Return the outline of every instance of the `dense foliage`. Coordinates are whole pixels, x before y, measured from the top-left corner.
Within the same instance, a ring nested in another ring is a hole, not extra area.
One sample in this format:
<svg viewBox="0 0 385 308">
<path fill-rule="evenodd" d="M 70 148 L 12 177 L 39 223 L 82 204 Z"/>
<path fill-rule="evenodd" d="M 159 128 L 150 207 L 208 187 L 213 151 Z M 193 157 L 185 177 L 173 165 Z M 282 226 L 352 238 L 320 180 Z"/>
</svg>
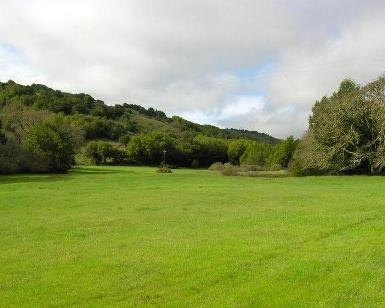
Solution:
<svg viewBox="0 0 385 308">
<path fill-rule="evenodd" d="M 31 128 L 28 132 L 25 139 L 23 140 L 23 144 L 27 150 L 36 155 L 47 163 L 47 171 L 56 172 L 62 172 L 67 170 L 73 165 L 74 145 L 72 133 L 67 127 L 51 121 L 49 122 L 40 122 L 33 126 Z"/>
<path fill-rule="evenodd" d="M 62 116 L 56 115 L 46 111 L 35 110 L 31 110 L 15 102 L 2 109 L 1 120 L 2 124 L 1 129 L 2 142 L 0 144 L 0 173 L 33 172 L 64 172 L 70 168 L 74 162 L 74 156 L 75 150 L 81 141 L 81 133 L 77 128 L 70 126 Z"/>
<path fill-rule="evenodd" d="M 101 140 L 96 141 L 92 141 L 87 144 L 85 152 L 88 157 L 93 164 L 99 165 L 108 164 L 106 163 L 119 164 L 127 162 L 124 149 L 120 146 Z"/>
<path fill-rule="evenodd" d="M 24 86 L 11 81 L 0 84 L 0 117 L 2 125 L 0 127 L 0 172 L 60 172 L 68 170 L 74 163 L 75 152 L 80 149 L 82 161 L 99 165 L 112 164 L 133 164 L 158 165 L 165 159 L 167 164 L 176 166 L 205 167 L 215 162 L 258 165 L 264 168 L 286 168 L 291 156 L 291 149 L 284 148 L 287 142 L 280 143 L 278 139 L 259 132 L 233 129 L 222 129 L 214 126 L 197 124 L 176 116 L 170 118 L 163 112 L 150 107 L 147 109 L 138 105 L 128 104 L 109 106 L 87 94 L 71 94 L 51 89 L 43 85 Z"/>
<path fill-rule="evenodd" d="M 105 139 L 116 140 L 125 135 L 137 133 L 148 133 L 160 129 L 176 133 L 187 132 L 191 131 L 197 134 L 224 139 L 239 139 L 244 138 L 267 143 L 277 143 L 279 140 L 268 135 L 254 131 L 250 131 L 233 129 L 221 129 L 217 127 L 209 125 L 200 125 L 186 120 L 177 116 L 170 118 L 163 112 L 155 109 L 151 107 L 147 109 L 139 105 L 123 103 L 110 106 L 99 100 L 98 100 L 87 94 L 72 94 L 52 89 L 44 85 L 34 84 L 27 86 L 18 84 L 13 81 L 9 81 L 5 83 L 0 83 L 0 108 L 16 102 L 35 110 L 47 110 L 53 113 L 61 113 L 67 116 L 77 127 L 81 127 L 86 133 L 86 139 Z"/>
<path fill-rule="evenodd" d="M 179 137 L 173 134 L 159 133 L 155 132 L 147 135 L 137 135 L 133 136 L 127 146 L 127 156 L 129 161 L 145 164 L 159 164 L 163 159 L 166 153 L 166 162 L 170 164 L 182 166 L 190 166 L 193 164 L 195 168 L 198 165 L 207 166 L 216 161 L 227 161 L 227 143 L 222 139 L 198 135 L 187 134 Z"/>
<path fill-rule="evenodd" d="M 297 150 L 293 164 L 293 172 L 299 175 L 314 174 L 355 174 L 359 173 L 372 174 L 383 174 L 385 170 L 385 77 L 382 76 L 375 81 L 363 87 L 350 80 L 344 80 L 341 84 L 339 90 L 330 97 L 325 97 L 316 103 L 313 109 L 313 113 L 309 120 L 309 128 Z"/>
</svg>

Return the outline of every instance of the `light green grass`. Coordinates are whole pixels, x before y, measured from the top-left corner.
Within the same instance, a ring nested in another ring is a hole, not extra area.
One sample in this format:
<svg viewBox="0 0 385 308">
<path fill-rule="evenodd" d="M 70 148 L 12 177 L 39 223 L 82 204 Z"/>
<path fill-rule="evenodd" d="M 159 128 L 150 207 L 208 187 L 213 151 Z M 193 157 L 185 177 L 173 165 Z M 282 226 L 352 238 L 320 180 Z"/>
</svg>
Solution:
<svg viewBox="0 0 385 308">
<path fill-rule="evenodd" d="M 51 176 L 47 175 L 0 176 L 0 307 L 40 306 L 109 306 L 114 307 L 159 305 L 164 306 L 265 306 L 308 307 L 359 306 L 363 307 L 380 306 L 385 303 L 385 177 L 331 177 L 275 178 L 225 177 L 212 172 L 201 170 L 177 170 L 172 174 L 158 174 L 153 168 L 125 167 L 94 167 L 75 170 L 66 175 Z"/>
<path fill-rule="evenodd" d="M 138 114 L 134 114 L 133 116 L 132 114 L 132 118 L 136 123 L 137 127 L 140 132 L 149 133 L 150 133 L 154 131 L 168 131 L 177 132 L 178 130 L 176 129 L 171 125 L 155 119 Z"/>
</svg>

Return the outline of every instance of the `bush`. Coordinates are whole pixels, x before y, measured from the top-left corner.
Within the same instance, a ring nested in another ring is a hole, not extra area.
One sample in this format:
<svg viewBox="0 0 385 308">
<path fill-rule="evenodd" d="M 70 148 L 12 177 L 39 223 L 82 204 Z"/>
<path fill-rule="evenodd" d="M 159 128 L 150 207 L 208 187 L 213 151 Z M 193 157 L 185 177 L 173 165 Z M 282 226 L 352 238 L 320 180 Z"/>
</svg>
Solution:
<svg viewBox="0 0 385 308">
<path fill-rule="evenodd" d="M 198 161 L 194 159 L 191 163 L 191 167 L 194 168 L 199 168 L 199 161 Z"/>
<path fill-rule="evenodd" d="M 240 176 L 253 177 L 271 177 L 275 178 L 282 177 L 286 177 L 290 175 L 286 170 L 282 170 L 282 169 L 278 171 L 254 171 L 242 172 L 238 172 L 239 177 Z"/>
<path fill-rule="evenodd" d="M 208 170 L 213 171 L 222 171 L 224 166 L 224 164 L 220 162 L 216 162 L 212 164 L 208 169 Z"/>
<path fill-rule="evenodd" d="M 238 167 L 233 165 L 229 163 L 225 163 L 222 170 L 222 175 L 227 176 L 237 176 L 238 174 Z"/>
<path fill-rule="evenodd" d="M 119 138 L 119 142 L 125 145 L 126 146 L 127 146 L 131 138 L 131 136 L 129 135 L 124 135 L 120 137 Z"/>
<path fill-rule="evenodd" d="M 172 173 L 172 172 L 171 168 L 167 165 L 164 165 L 160 166 L 157 170 L 158 173 Z"/>
<path fill-rule="evenodd" d="M 271 171 L 278 171 L 283 169 L 281 165 L 279 164 L 272 164 L 269 169 Z"/>
<path fill-rule="evenodd" d="M 263 170 L 263 168 L 257 165 L 242 165 L 239 167 L 239 171 L 244 172 L 252 172 L 259 171 Z"/>
</svg>

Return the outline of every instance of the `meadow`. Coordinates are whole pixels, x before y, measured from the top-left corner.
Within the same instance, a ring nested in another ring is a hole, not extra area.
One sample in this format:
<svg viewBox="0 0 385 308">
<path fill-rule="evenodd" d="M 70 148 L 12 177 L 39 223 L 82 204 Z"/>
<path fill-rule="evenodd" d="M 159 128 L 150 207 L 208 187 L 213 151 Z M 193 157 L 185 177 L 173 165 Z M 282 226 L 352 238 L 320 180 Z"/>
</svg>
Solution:
<svg viewBox="0 0 385 308">
<path fill-rule="evenodd" d="M 276 178 L 260 177 L 227 177 L 205 170 L 179 169 L 170 174 L 160 174 L 150 167 L 82 167 L 60 175 L 18 175 L 0 176 L 0 307 L 38 306 L 108 306 L 115 307 L 138 306 L 192 306 L 221 307 L 240 306 L 285 307 L 382 306 L 385 300 L 385 178 L 372 176 Z"/>
</svg>

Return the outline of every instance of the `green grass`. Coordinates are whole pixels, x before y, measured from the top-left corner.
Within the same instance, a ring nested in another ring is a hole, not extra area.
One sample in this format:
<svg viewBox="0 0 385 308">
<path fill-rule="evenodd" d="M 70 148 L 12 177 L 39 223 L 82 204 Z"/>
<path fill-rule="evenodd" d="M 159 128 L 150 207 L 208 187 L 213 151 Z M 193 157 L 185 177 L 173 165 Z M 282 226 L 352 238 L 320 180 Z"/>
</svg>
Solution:
<svg viewBox="0 0 385 308">
<path fill-rule="evenodd" d="M 288 307 L 381 306 L 385 301 L 385 177 L 334 177 L 278 178 L 225 177 L 213 172 L 201 170 L 177 170 L 171 174 L 158 174 L 153 168 L 127 167 L 93 167 L 77 169 L 66 175 L 25 175 L 0 177 L 0 307 L 38 306 L 109 306 L 114 307 L 159 305 L 164 306 L 284 306 Z"/>
<path fill-rule="evenodd" d="M 154 131 L 166 131 L 179 132 L 176 128 L 169 124 L 155 119 L 138 114 L 132 114 L 132 119 L 136 122 L 138 130 L 141 132 L 146 133 L 150 133 Z"/>
</svg>

